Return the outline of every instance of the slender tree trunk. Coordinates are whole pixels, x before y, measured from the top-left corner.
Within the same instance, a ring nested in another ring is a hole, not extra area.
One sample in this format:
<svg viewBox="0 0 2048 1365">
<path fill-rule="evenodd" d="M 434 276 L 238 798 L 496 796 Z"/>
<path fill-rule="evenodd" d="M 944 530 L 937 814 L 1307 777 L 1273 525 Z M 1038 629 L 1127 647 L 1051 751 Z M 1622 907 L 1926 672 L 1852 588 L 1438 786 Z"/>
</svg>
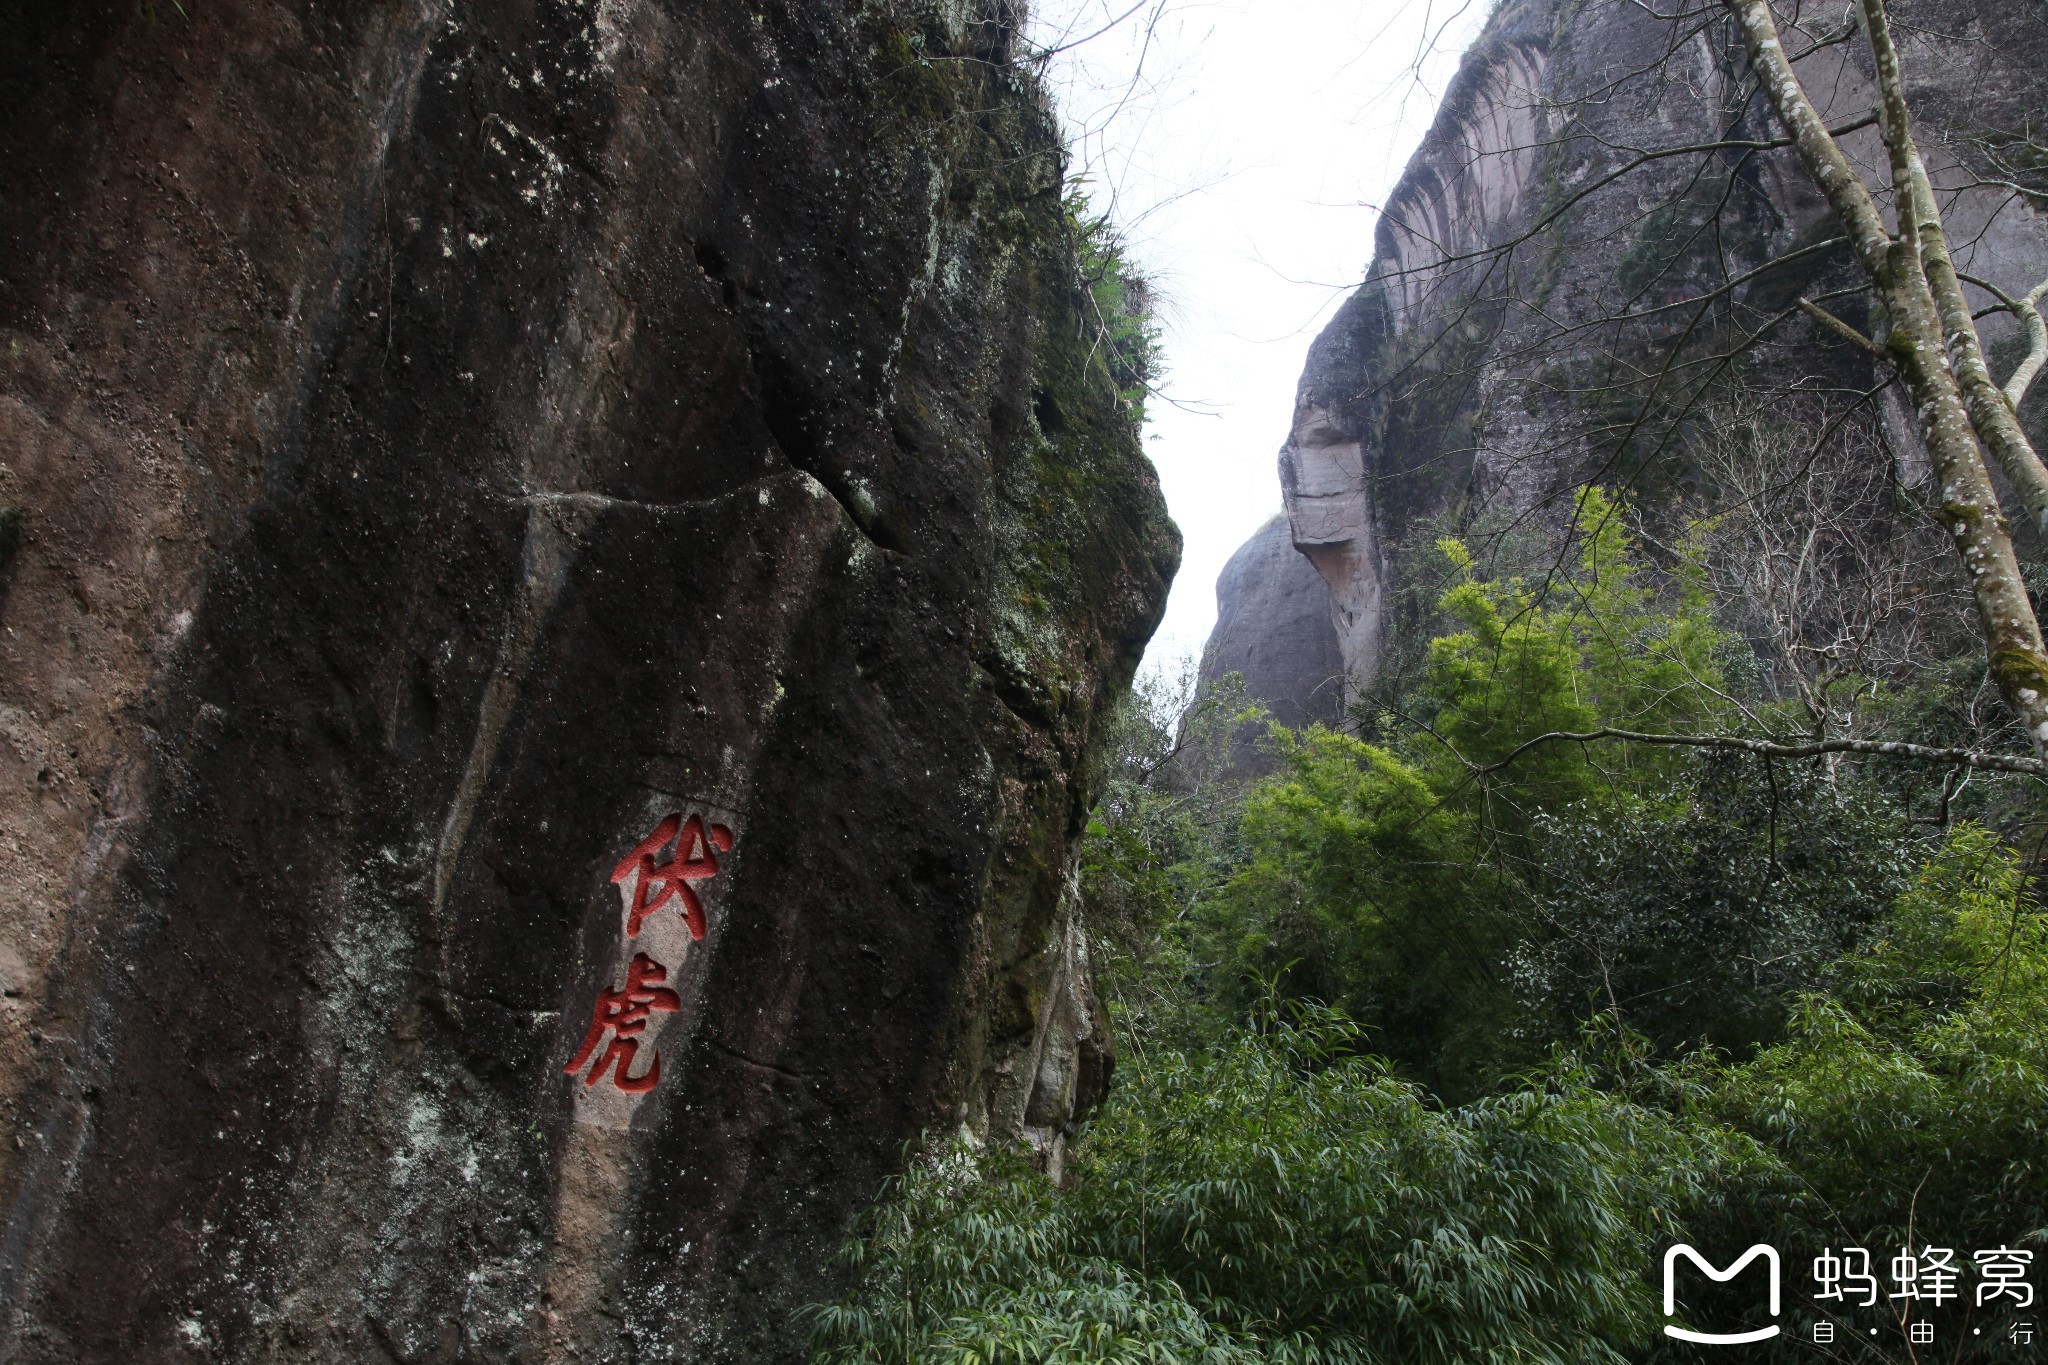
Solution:
<svg viewBox="0 0 2048 1365">
<path fill-rule="evenodd" d="M 1922 267 L 1938 311 L 1948 358 L 1973 424 L 2038 529 L 2048 532 L 2048 473 L 1986 363 L 1976 325 L 1947 245 L 1945 230 L 1922 156 L 1912 137 L 1904 83 L 1883 0 L 1860 0 L 1865 32 L 1875 59 L 1880 99 L 1880 128 L 1893 158 L 1902 232 L 1911 213 L 1910 234 L 1919 248 Z"/>
<path fill-rule="evenodd" d="M 1994 683 L 2009 708 L 2022 720 L 2038 755 L 2048 756 L 2048 651 L 2019 570 L 2010 534 L 1978 445 L 1980 432 L 1952 361 L 1927 257 L 1930 227 L 1937 273 L 1954 279 L 1932 194 L 1920 195 L 1927 181 L 1911 136 L 1895 50 L 1891 46 L 1882 0 L 1860 0 L 1878 66 L 1882 123 L 1900 209 L 1898 235 L 1891 234 L 1877 205 L 1819 116 L 1785 54 L 1768 0 L 1723 0 L 1741 30 L 1748 56 L 1807 170 L 1848 228 L 1854 250 L 1893 320 L 1888 346 L 1919 417 L 1939 489 L 1939 514 L 1970 576 Z M 1962 348 L 1966 367 L 1977 338 L 1963 306 L 1968 345 Z M 2012 416 L 1998 393 L 1998 410 Z M 2027 496 L 2022 477 L 2012 481 Z M 1990 436 L 1995 451 L 2006 449 Z"/>
</svg>

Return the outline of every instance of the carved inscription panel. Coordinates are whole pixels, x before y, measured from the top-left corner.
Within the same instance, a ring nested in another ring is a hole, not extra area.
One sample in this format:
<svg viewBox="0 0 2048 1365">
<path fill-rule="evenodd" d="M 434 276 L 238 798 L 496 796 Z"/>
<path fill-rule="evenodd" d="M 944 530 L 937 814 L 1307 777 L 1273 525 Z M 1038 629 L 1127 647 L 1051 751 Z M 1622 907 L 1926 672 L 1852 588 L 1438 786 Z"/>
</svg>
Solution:
<svg viewBox="0 0 2048 1365">
<path fill-rule="evenodd" d="M 660 1085 L 664 1039 L 678 1046 L 690 1036 L 692 1005 L 701 988 L 702 957 L 719 923 L 719 879 L 734 855 L 738 837 L 725 812 L 685 806 L 662 815 L 617 863 L 609 878 L 621 901 L 618 947 L 607 985 L 598 991 L 581 1044 L 562 1070 L 582 1083 L 575 1088 L 579 1120 L 612 1126 L 629 1122 L 635 1101 Z"/>
</svg>

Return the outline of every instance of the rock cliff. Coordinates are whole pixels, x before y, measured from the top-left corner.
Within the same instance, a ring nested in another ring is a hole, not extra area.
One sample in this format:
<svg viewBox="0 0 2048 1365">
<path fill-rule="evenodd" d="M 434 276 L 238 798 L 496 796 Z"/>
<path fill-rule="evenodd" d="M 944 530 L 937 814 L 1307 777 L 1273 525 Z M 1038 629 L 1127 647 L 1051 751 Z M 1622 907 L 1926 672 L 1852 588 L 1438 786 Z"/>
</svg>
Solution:
<svg viewBox="0 0 2048 1365">
<path fill-rule="evenodd" d="M 1590 479 L 1624 486 L 1650 505 L 1669 500 L 1689 478 L 1673 431 L 1632 417 L 1678 400 L 1705 374 L 1771 374 L 1787 388 L 1875 389 L 1871 360 L 1789 310 L 1801 293 L 1830 298 L 1852 325 L 1871 326 L 1830 212 L 1765 118 L 1733 36 L 1712 12 L 1678 25 L 1625 0 L 1504 0 L 1463 62 L 1432 127 L 1383 208 L 1368 276 L 1311 347 L 1278 468 L 1294 546 L 1324 579 L 1352 695 L 1369 688 L 1405 628 L 1400 547 L 1427 524 L 1469 525 L 1484 513 L 1551 516 L 1561 490 Z M 2027 197 L 2010 194 L 1985 149 L 2027 122 L 2048 95 L 2048 47 L 2038 26 L 1988 0 L 1897 0 L 1919 127 L 1965 269 L 2021 294 L 2048 273 L 2048 226 Z M 1803 54 L 1799 69 L 1832 120 L 1847 124 L 1871 109 L 1871 86 L 1856 42 L 1830 42 Z M 1884 430 L 1903 485 L 1922 483 L 1926 464 L 1910 414 L 1888 399 Z M 1873 184 L 1887 182 L 1872 129 L 1845 140 Z M 2018 325 L 2001 313 L 1981 323 L 1994 357 L 2020 348 Z M 1218 593 L 1231 601 L 1283 593 L 1280 577 L 1258 583 L 1226 574 Z M 1757 144 L 1687 157 L 1643 154 L 1720 141 Z M 1717 355 L 1769 322 L 1766 339 L 1720 364 Z M 1300 703 L 1281 668 L 1271 698 Z M 2046 432 L 2038 389 L 2023 415 Z M 1233 649 L 1251 651 L 1236 625 Z"/>
<path fill-rule="evenodd" d="M 1054 128 L 1033 83 L 1010 62 L 1007 0 L 775 3 L 147 0 L 139 5 L 6 3 L 0 92 L 0 816 L 1 1143 L 0 1358 L 15 1360 L 780 1360 L 801 1355 L 796 1305 L 834 1290 L 827 1258 L 912 1139 L 936 1126 L 1024 1138 L 1056 1165 L 1065 1129 L 1107 1083 L 1108 1047 L 1067 898 L 1103 717 L 1156 623 L 1179 544 L 1086 319 Z"/>
<path fill-rule="evenodd" d="M 1345 670 L 1334 625 L 1329 591 L 1312 563 L 1294 548 L 1287 516 L 1275 515 L 1229 559 L 1216 584 L 1218 617 L 1200 663 L 1201 677 L 1212 679 L 1235 673 L 1241 677 L 1248 696 L 1265 701 L 1273 720 L 1296 729 L 1317 721 L 1333 725 L 1342 718 Z M 1264 728 L 1248 725 L 1235 739 L 1235 763 L 1255 769 L 1264 765 L 1258 747 Z"/>
</svg>

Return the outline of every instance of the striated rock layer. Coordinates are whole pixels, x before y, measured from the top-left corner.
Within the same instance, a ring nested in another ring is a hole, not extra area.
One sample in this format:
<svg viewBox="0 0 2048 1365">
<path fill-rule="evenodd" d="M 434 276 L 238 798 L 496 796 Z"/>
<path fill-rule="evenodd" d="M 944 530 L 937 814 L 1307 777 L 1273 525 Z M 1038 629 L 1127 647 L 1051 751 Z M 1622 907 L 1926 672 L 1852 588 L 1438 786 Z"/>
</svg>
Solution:
<svg viewBox="0 0 2048 1365">
<path fill-rule="evenodd" d="M 1084 321 L 1054 132 L 1039 95 L 1007 61 L 1008 5 L 596 0 L 7 4 L 0 88 L 0 866 L 1 1104 L 0 1358 L 16 1360 L 779 1360 L 802 1352 L 796 1305 L 832 1291 L 829 1254 L 911 1140 L 933 1125 L 1029 1138 L 1056 1165 L 1064 1129 L 1106 1084 L 1109 1050 L 1065 897 L 1105 704 L 1126 682 L 1160 612 L 1179 542 Z"/>
<path fill-rule="evenodd" d="M 1383 209 L 1368 277 L 1310 348 L 1278 467 L 1293 543 L 1323 577 L 1352 695 L 1369 690 L 1400 630 L 1400 546 L 1425 523 L 1467 524 L 1483 511 L 1556 516 L 1560 492 L 1588 479 L 1617 484 L 1654 503 L 1685 481 L 1681 462 L 1616 418 L 1620 403 L 1668 402 L 1694 380 L 1686 364 L 1767 318 L 1780 317 L 1766 344 L 1746 351 L 1731 372 L 1848 393 L 1877 387 L 1870 359 L 1788 310 L 1802 293 L 1827 299 L 1853 326 L 1866 327 L 1856 274 L 1827 207 L 1787 149 L 1658 158 L 1610 182 L 1641 152 L 1733 139 L 1767 143 L 1773 138 L 1727 22 L 1707 12 L 1678 26 L 1630 0 L 1503 0 L 1463 62 L 1431 129 Z M 2048 273 L 2048 226 L 1984 161 L 1987 134 L 2026 129 L 2048 92 L 2048 39 L 2037 24 L 1991 0 L 1897 0 L 1911 90 L 1930 167 L 1943 193 L 1951 240 L 1964 269 L 2021 294 Z M 1871 109 L 1872 87 L 1857 44 L 1835 42 L 1805 53 L 1799 70 L 1832 123 L 1850 123 Z M 1893 401 L 1882 415 L 1902 485 L 1924 484 L 1926 466 L 1911 416 Z M 2024 347 L 2016 323 L 2001 312 L 1980 324 L 2002 375 Z M 1889 183 L 1874 129 L 1844 139 L 1872 185 Z M 2044 398 L 2037 387 L 2024 414 L 2038 431 Z"/>
</svg>

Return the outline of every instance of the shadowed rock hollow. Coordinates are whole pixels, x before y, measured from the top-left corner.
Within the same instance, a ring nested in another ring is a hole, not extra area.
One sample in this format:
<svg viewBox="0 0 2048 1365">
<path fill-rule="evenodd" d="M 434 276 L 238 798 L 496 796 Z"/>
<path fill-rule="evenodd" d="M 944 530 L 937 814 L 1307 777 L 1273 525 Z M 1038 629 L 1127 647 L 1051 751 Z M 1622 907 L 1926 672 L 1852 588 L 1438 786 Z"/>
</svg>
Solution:
<svg viewBox="0 0 2048 1365">
<path fill-rule="evenodd" d="M 1102 719 L 1156 623 L 1179 544 L 1087 324 L 1053 125 L 1031 81 L 1007 62 L 1008 6 L 404 0 L 355 6 L 192 0 L 183 5 L 6 5 L 0 122 L 0 845 L 4 1238 L 0 1356 L 17 1360 L 771 1360 L 801 1353 L 795 1305 L 833 1291 L 827 1258 L 909 1140 L 935 1125 L 1026 1137 L 1055 1165 L 1065 1130 L 1107 1083 L 1108 1048 L 1065 897 Z"/>
</svg>

